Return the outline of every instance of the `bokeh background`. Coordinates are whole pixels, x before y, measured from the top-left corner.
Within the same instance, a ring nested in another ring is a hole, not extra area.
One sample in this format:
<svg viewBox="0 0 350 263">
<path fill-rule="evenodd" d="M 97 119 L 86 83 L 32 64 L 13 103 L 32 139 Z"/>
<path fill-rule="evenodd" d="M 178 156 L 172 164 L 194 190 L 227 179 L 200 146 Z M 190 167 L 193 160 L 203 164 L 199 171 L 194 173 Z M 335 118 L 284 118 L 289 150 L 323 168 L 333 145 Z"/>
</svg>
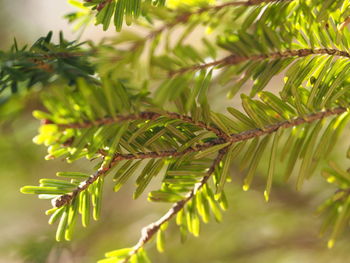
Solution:
<svg viewBox="0 0 350 263">
<path fill-rule="evenodd" d="M 90 263 L 102 258 L 105 251 L 134 245 L 138 239 L 140 229 L 162 215 L 167 209 L 166 205 L 148 203 L 145 196 L 136 201 L 132 201 L 132 191 L 134 187 L 131 181 L 120 193 L 113 193 L 111 186 L 106 185 L 102 217 L 99 222 L 95 222 L 87 229 L 78 228 L 74 240 L 70 242 L 55 243 L 55 226 L 49 226 L 44 211 L 50 207 L 47 201 L 39 200 L 34 196 L 25 196 L 18 191 L 22 185 L 35 185 L 40 178 L 52 178 L 57 171 L 88 171 L 92 164 L 88 161 L 82 161 L 68 166 L 63 160 L 45 161 L 46 149 L 33 144 L 32 140 L 40 123 L 31 116 L 31 111 L 35 108 L 41 107 L 36 92 L 27 98 L 0 109 L 0 263 L 15 263 L 19 262 L 32 263 Z M 326 238 L 318 235 L 321 219 L 315 213 L 316 207 L 335 190 L 319 176 L 313 177 L 305 186 L 302 192 L 295 192 L 293 182 L 285 183 L 281 180 L 275 183 L 270 203 L 265 203 L 263 196 L 264 180 L 264 173 L 259 174 L 251 191 L 245 193 L 241 189 L 242 176 L 233 166 L 232 173 L 233 180 L 227 191 L 230 205 L 229 209 L 224 215 L 222 223 L 218 224 L 213 221 L 207 225 L 202 225 L 200 238 L 189 237 L 185 244 L 180 244 L 180 236 L 176 228 L 172 223 L 167 235 L 166 253 L 160 255 L 152 244 L 148 246 L 151 258 L 157 263 L 234 263 L 250 262 L 263 263 L 279 262 L 283 263 L 340 262 L 349 262 L 350 250 L 349 233 L 345 233 L 332 250 L 326 249 Z M 20 44 L 31 43 L 52 29 L 57 35 L 59 30 L 64 31 L 67 38 L 73 39 L 77 36 L 62 16 L 73 9 L 63 0 L 0 0 L 0 45 L 3 50 L 9 48 L 15 36 Z M 91 27 L 83 34 L 83 39 L 99 39 L 115 32 L 102 32 L 101 28 Z M 331 158 L 342 160 L 344 151 L 340 151 Z M 215 106 L 221 108 L 218 99 Z M 23 108 L 19 112 L 12 109 Z M 342 137 L 341 142 L 347 139 Z"/>
</svg>

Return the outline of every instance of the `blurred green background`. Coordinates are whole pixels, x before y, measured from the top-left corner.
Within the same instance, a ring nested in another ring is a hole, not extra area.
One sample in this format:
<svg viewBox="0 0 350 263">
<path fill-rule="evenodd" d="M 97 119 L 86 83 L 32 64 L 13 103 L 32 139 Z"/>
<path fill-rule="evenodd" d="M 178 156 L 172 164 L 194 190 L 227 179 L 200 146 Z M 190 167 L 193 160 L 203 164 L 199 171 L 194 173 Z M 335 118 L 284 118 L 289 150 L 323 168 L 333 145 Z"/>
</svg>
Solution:
<svg viewBox="0 0 350 263">
<path fill-rule="evenodd" d="M 48 202 L 39 200 L 34 196 L 20 195 L 19 188 L 24 185 L 35 185 L 40 178 L 54 177 L 56 171 L 88 171 L 92 164 L 88 161 L 82 161 L 68 166 L 63 160 L 45 161 L 46 149 L 33 144 L 32 140 L 40 123 L 31 116 L 31 111 L 40 106 L 37 94 L 33 93 L 24 100 L 18 99 L 0 108 L 0 190 L 0 263 L 13 263 L 17 262 L 36 263 L 46 262 L 53 263 L 90 263 L 102 258 L 105 251 L 134 245 L 139 237 L 140 229 L 162 215 L 168 209 L 167 205 L 149 204 L 144 196 L 137 201 L 132 200 L 133 183 L 131 181 L 120 193 L 113 193 L 112 188 L 106 184 L 103 211 L 101 220 L 92 224 L 88 229 L 78 228 L 73 242 L 59 243 L 54 242 L 55 226 L 49 226 L 44 211 L 49 208 Z M 349 253 L 349 233 L 345 233 L 332 250 L 326 249 L 326 239 L 317 235 L 322 219 L 315 215 L 316 207 L 335 190 L 323 180 L 322 176 L 315 176 L 305 186 L 303 192 L 295 192 L 293 182 L 286 184 L 281 180 L 274 185 L 270 203 L 265 203 L 263 196 L 264 180 L 263 172 L 256 178 L 254 186 L 250 192 L 241 191 L 242 176 L 233 166 L 232 173 L 233 181 L 227 188 L 230 208 L 224 215 L 224 221 L 219 224 L 213 221 L 207 225 L 202 225 L 200 238 L 189 237 L 185 244 L 181 244 L 179 232 L 173 223 L 167 233 L 167 242 L 166 253 L 158 254 L 153 244 L 148 246 L 151 258 L 157 263 L 187 263 L 206 262 L 210 263 L 249 262 L 265 263 L 270 262 L 292 263 L 327 262 L 348 262 Z M 70 39 L 74 38 L 69 25 L 61 17 L 71 9 L 64 0 L 17 0 L 15 1 L 0 1 L 0 13 L 1 49 L 7 49 L 15 36 L 21 44 L 30 43 L 50 30 L 58 31 L 63 30 Z M 84 34 L 84 38 L 97 39 L 114 32 L 102 33 L 100 28 L 91 28 Z M 344 160 L 342 149 L 333 159 Z M 15 108 L 24 108 L 20 113 L 13 113 Z M 157 188 L 160 184 L 156 182 L 150 188 Z M 343 137 L 339 140 L 343 142 L 347 139 Z M 216 108 L 220 108 L 218 99 Z M 343 167 L 350 164 L 344 162 Z"/>
</svg>

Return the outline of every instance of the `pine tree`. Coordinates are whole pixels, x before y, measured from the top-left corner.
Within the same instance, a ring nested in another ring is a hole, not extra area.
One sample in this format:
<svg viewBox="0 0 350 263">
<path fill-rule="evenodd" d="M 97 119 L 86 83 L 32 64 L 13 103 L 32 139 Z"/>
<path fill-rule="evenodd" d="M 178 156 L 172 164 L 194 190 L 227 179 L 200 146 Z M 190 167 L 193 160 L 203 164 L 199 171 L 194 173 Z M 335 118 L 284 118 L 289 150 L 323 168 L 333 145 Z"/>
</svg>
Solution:
<svg viewBox="0 0 350 263">
<path fill-rule="evenodd" d="M 24 186 L 20 192 L 27 194 L 38 194 L 40 199 L 50 199 L 53 207 L 46 211 L 50 224 L 58 223 L 56 241 L 71 240 L 76 223 L 80 221 L 85 228 L 90 224 L 90 219 L 100 220 L 103 191 L 110 191 L 111 178 L 116 192 L 130 179 L 137 184 L 132 197 L 138 198 L 156 176 L 162 180 L 159 189 L 148 193 L 148 201 L 170 203 L 170 208 L 164 216 L 142 229 L 140 238 L 135 246 L 108 252 L 100 262 L 150 262 L 144 247 L 155 238 L 158 250 L 162 252 L 165 246 L 165 232 L 169 223 L 175 221 L 183 238 L 189 233 L 199 236 L 201 221 L 207 223 L 212 217 L 219 222 L 228 206 L 225 190 L 233 163 L 246 173 L 243 190 L 248 191 L 258 168 L 266 165 L 266 187 L 263 195 L 268 202 L 277 172 L 275 167 L 283 167 L 284 180 L 295 179 L 297 189 L 301 190 L 304 182 L 319 172 L 322 163 L 329 160 L 328 167 L 322 167 L 321 174 L 338 189 L 318 210 L 326 215 L 321 232 L 330 231 L 328 246 L 333 247 L 335 241 L 342 233 L 350 220 L 350 173 L 329 158 L 337 140 L 347 128 L 350 104 L 350 32 L 347 26 L 350 22 L 350 0 L 257 0 L 229 1 L 189 0 L 185 1 L 137 0 L 69 0 L 79 10 L 66 16 L 75 26 L 83 28 L 92 21 L 106 30 L 113 24 L 117 33 L 115 37 L 96 44 L 92 42 L 67 41 L 61 33 L 58 43 L 52 42 L 52 32 L 29 46 L 20 47 L 16 42 L 9 51 L 0 53 L 1 103 L 5 103 L 14 94 L 20 94 L 31 88 L 41 89 L 41 101 L 47 110 L 32 113 L 42 124 L 33 142 L 49 147 L 46 159 L 63 158 L 70 163 L 82 158 L 93 159 L 97 163 L 94 171 L 89 174 L 78 172 L 57 172 L 57 179 L 40 179 L 40 186 Z M 240 97 L 242 107 L 229 107 L 223 112 L 214 111 L 212 103 L 213 98 L 223 100 Z M 274 77 L 284 75 L 284 84 L 271 91 L 267 91 Z M 127 29 L 132 23 L 134 27 L 143 29 L 141 33 Z M 350 147 L 346 155 L 350 159 Z M 227 93 L 226 99 L 220 91 Z"/>
</svg>

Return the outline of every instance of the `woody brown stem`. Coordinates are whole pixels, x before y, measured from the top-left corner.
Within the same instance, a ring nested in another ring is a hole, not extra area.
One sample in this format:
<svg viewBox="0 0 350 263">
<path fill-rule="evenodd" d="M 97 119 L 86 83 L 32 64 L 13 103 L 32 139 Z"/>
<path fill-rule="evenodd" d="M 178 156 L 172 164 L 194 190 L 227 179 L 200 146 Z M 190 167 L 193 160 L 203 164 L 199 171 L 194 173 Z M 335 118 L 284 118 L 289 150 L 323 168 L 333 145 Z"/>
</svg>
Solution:
<svg viewBox="0 0 350 263">
<path fill-rule="evenodd" d="M 182 115 L 177 113 L 171 112 L 166 112 L 162 114 L 154 112 L 142 112 L 138 114 L 123 115 L 119 115 L 114 117 L 109 117 L 93 121 L 79 123 L 63 124 L 55 124 L 62 129 L 74 128 L 72 129 L 80 129 L 87 128 L 95 126 L 101 126 L 106 125 L 113 124 L 125 121 L 146 120 L 155 120 L 161 117 L 166 117 L 170 119 L 177 119 L 194 125 L 212 132 L 219 137 L 228 137 L 224 132 L 217 128 L 206 124 L 206 123 L 199 121 L 194 121 L 190 116 Z M 44 120 L 42 124 L 54 124 L 54 123 L 48 120 Z"/>
<path fill-rule="evenodd" d="M 199 15 L 210 11 L 217 12 L 225 8 L 230 7 L 241 6 L 245 6 L 249 7 L 250 6 L 259 5 L 264 3 L 283 2 L 290 2 L 294 0 L 250 0 L 246 1 L 231 1 L 223 4 L 215 5 L 211 5 L 204 7 L 192 12 L 187 12 L 177 15 L 174 20 L 152 31 L 142 39 L 134 43 L 131 47 L 129 51 L 134 51 L 146 41 L 153 39 L 159 35 L 163 32 L 172 28 L 177 25 L 186 23 L 192 16 Z"/>
<path fill-rule="evenodd" d="M 267 54 L 262 54 L 247 56 L 235 55 L 237 54 L 230 55 L 222 59 L 207 63 L 203 64 L 199 64 L 179 69 L 175 71 L 170 72 L 169 75 L 172 76 L 189 72 L 193 71 L 197 71 L 213 67 L 218 67 L 223 66 L 234 65 L 249 61 L 259 61 L 267 59 L 272 59 L 274 60 L 283 58 L 296 57 L 303 57 L 311 55 L 321 55 L 325 54 L 325 55 L 345 57 L 350 58 L 350 53 L 343 51 L 335 49 L 329 49 L 323 48 L 325 49 L 308 49 L 288 50 L 279 52 L 275 52 Z"/>
<path fill-rule="evenodd" d="M 167 213 L 155 222 L 150 224 L 142 229 L 140 238 L 137 244 L 133 248 L 129 255 L 124 261 L 124 263 L 128 262 L 130 258 L 140 250 L 147 242 L 151 240 L 153 236 L 157 233 L 162 225 L 168 222 L 179 212 L 183 209 L 188 202 L 192 200 L 192 199 L 196 194 L 207 182 L 225 155 L 228 147 L 218 152 L 218 156 L 214 160 L 208 171 L 206 176 L 202 178 L 201 182 L 195 185 L 195 186 L 187 195 L 184 199 L 176 203 L 169 209 Z"/>
</svg>

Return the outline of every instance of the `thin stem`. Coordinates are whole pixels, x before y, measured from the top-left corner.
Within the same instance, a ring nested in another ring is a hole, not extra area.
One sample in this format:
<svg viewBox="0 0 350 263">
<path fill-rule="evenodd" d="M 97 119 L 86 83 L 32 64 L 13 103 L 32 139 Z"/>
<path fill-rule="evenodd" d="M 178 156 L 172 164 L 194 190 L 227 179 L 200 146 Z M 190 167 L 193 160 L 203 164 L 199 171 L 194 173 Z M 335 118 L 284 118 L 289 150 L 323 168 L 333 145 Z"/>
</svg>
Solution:
<svg viewBox="0 0 350 263">
<path fill-rule="evenodd" d="M 153 159 L 166 158 L 170 157 L 174 158 L 183 156 L 190 153 L 202 151 L 217 145 L 223 144 L 227 142 L 226 140 L 221 138 L 217 138 L 210 142 L 209 142 L 202 144 L 197 144 L 193 146 L 192 147 L 180 152 L 176 150 L 163 151 L 153 152 L 142 152 L 134 154 L 115 154 L 112 162 L 117 162 L 125 160 L 134 160 Z M 100 154 L 104 155 L 107 153 L 102 153 Z"/>
<path fill-rule="evenodd" d="M 330 109 L 311 114 L 303 117 L 299 117 L 289 121 L 285 121 L 274 124 L 268 126 L 263 129 L 256 129 L 250 130 L 237 134 L 232 134 L 230 137 L 230 142 L 238 142 L 247 140 L 269 134 L 275 132 L 281 128 L 284 129 L 290 128 L 295 126 L 299 126 L 307 123 L 311 123 L 331 116 L 340 115 L 348 111 L 346 110 L 348 109 L 342 107 Z"/>
<path fill-rule="evenodd" d="M 207 63 L 194 65 L 176 70 L 169 73 L 170 76 L 186 73 L 192 71 L 197 71 L 208 68 L 221 66 L 234 65 L 242 63 L 248 61 L 259 61 L 267 59 L 277 59 L 293 57 L 303 57 L 311 55 L 320 55 L 324 54 L 332 56 L 337 56 L 350 58 L 350 53 L 343 51 L 335 49 L 329 49 L 326 48 L 322 49 L 308 49 L 288 50 L 280 52 L 275 52 L 267 54 L 260 54 L 248 56 L 243 56 L 234 54 L 226 57 L 222 59 Z"/>
<path fill-rule="evenodd" d="M 186 198 L 182 200 L 175 203 L 168 211 L 165 215 L 155 222 L 150 224 L 142 229 L 140 238 L 138 242 L 134 247 L 132 251 L 130 252 L 128 257 L 124 261 L 124 263 L 128 262 L 131 257 L 135 254 L 137 254 L 140 249 L 144 247 L 145 244 L 151 240 L 153 236 L 157 233 L 162 225 L 170 221 L 176 214 L 182 210 L 185 206 L 207 182 L 225 155 L 228 147 L 224 148 L 218 154 L 218 155 L 214 160 L 207 173 L 207 175 L 202 178 L 201 182 L 195 185 L 195 187 L 187 194 Z"/>
<path fill-rule="evenodd" d="M 144 120 L 155 120 L 161 117 L 167 117 L 173 119 L 178 119 L 194 125 L 212 132 L 218 136 L 218 139 L 204 144 L 194 146 L 192 150 L 195 151 L 202 150 L 209 148 L 218 144 L 228 142 L 228 141 L 235 142 L 244 140 L 270 133 L 283 126 L 286 128 L 298 125 L 301 123 L 312 122 L 314 118 L 319 119 L 329 116 L 329 115 L 340 114 L 346 111 L 346 109 L 341 107 L 335 109 L 323 111 L 318 113 L 312 114 L 303 118 L 300 117 L 296 119 L 282 122 L 273 125 L 267 126 L 264 130 L 260 129 L 255 129 L 236 134 L 228 135 L 219 129 L 203 122 L 195 122 L 191 117 L 171 112 L 167 112 L 163 115 L 155 112 L 141 112 L 140 114 L 120 115 L 113 118 L 109 117 L 89 122 L 66 124 L 56 124 L 60 128 L 65 129 L 71 128 L 76 129 L 91 128 L 89 127 L 108 125 L 119 123 L 125 121 L 131 121 L 143 119 Z M 138 159 L 157 158 L 156 156 L 162 157 L 177 156 L 189 152 L 166 151 L 161 152 L 139 153 L 136 155 L 141 157 L 135 157 L 135 155 L 127 154 L 126 155 L 118 154 L 115 158 L 123 160 Z M 55 124 L 49 120 L 43 120 L 43 124 Z M 69 146 L 71 142 L 68 142 L 63 145 Z M 104 155 L 103 151 L 99 152 Z M 186 150 L 190 152 L 190 149 Z"/>
<path fill-rule="evenodd" d="M 249 7 L 250 6 L 259 5 L 264 3 L 283 2 L 290 2 L 295 0 L 249 0 L 245 1 L 232 1 L 225 3 L 217 5 L 212 5 L 204 7 L 192 12 L 187 12 L 177 15 L 174 20 L 152 31 L 142 39 L 136 42 L 131 46 L 130 51 L 134 51 L 146 41 L 153 39 L 159 35 L 163 32 L 172 28 L 179 24 L 185 24 L 191 17 L 196 15 L 200 15 L 204 13 L 212 11 L 217 12 L 225 8 L 230 7 L 245 6 Z"/>
<path fill-rule="evenodd" d="M 115 164 L 111 164 L 107 167 L 105 167 L 101 166 L 96 172 L 96 173 L 91 176 L 85 181 L 79 185 L 76 189 L 71 192 L 73 193 L 62 195 L 55 199 L 55 207 L 59 208 L 70 203 L 72 200 L 76 198 L 78 194 L 87 189 L 102 176 L 105 176 L 110 169 L 116 164 L 114 163 Z"/>
<path fill-rule="evenodd" d="M 194 125 L 212 132 L 219 137 L 228 137 L 224 132 L 217 128 L 206 124 L 206 123 L 199 121 L 194 121 L 190 116 L 182 115 L 177 113 L 171 112 L 166 112 L 162 114 L 154 112 L 149 112 L 145 111 L 147 112 L 142 112 L 138 114 L 123 115 L 119 115 L 114 117 L 109 117 L 96 120 L 92 122 L 91 121 L 87 122 L 66 124 L 56 124 L 60 128 L 67 129 L 69 128 L 78 129 L 88 128 L 96 126 L 101 126 L 113 124 L 125 121 L 146 120 L 155 120 L 161 117 L 166 117 L 170 119 L 177 119 Z M 44 120 L 42 124 L 55 124 L 49 120 Z"/>
<path fill-rule="evenodd" d="M 139 114 L 134 114 L 122 116 L 123 115 L 118 116 L 115 118 L 107 118 L 96 120 L 93 122 L 76 123 L 68 124 L 55 124 L 58 126 L 61 128 L 76 128 L 76 129 L 93 127 L 94 126 L 99 126 L 118 123 L 123 121 L 127 121 L 143 119 L 148 120 L 155 120 L 161 117 L 168 117 L 172 119 L 179 119 L 192 124 L 208 130 L 213 132 L 218 135 L 219 138 L 225 137 L 225 141 L 231 141 L 235 142 L 245 140 L 245 137 L 249 139 L 258 136 L 273 132 L 280 127 L 287 128 L 305 123 L 313 122 L 314 120 L 318 120 L 331 115 L 338 115 L 345 112 L 347 109 L 340 107 L 338 108 L 325 110 L 317 113 L 313 113 L 305 117 L 300 117 L 289 121 L 285 121 L 265 127 L 264 129 L 255 129 L 236 134 L 232 134 L 231 136 L 225 134 L 225 136 L 222 135 L 223 132 L 216 128 L 208 125 L 202 122 L 195 122 L 192 118 L 188 116 L 184 116 L 176 113 L 166 113 L 163 115 L 158 113 L 152 112 L 143 112 Z M 44 120 L 44 124 L 54 124 L 48 120 Z"/>
</svg>

